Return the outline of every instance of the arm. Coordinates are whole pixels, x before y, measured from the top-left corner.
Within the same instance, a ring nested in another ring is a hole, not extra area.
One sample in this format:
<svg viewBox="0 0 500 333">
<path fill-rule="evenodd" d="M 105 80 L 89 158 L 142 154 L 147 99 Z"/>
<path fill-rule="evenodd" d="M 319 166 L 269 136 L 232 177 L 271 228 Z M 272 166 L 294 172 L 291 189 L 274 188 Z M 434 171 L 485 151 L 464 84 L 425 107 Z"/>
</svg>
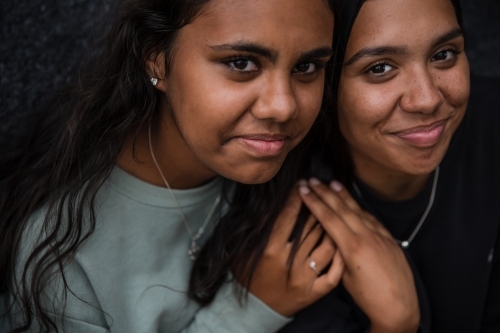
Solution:
<svg viewBox="0 0 500 333">
<path fill-rule="evenodd" d="M 236 332 L 255 333 L 275 332 L 292 319 L 283 316 L 276 312 L 252 294 L 248 294 L 248 299 L 240 303 L 238 297 L 234 289 L 236 282 L 226 282 L 221 288 L 217 294 L 213 302 L 208 306 L 199 310 L 188 327 L 187 327 L 180 332 L 185 333 L 232 333 Z"/>
<path fill-rule="evenodd" d="M 86 333 L 101 333 L 110 332 L 103 312 L 99 305 L 97 298 L 83 269 L 76 261 L 73 261 L 64 268 L 64 277 L 69 285 L 65 296 L 65 290 L 61 274 L 57 273 L 53 275 L 44 290 L 45 301 L 43 305 L 47 315 L 55 324 L 59 332 Z M 40 332 L 40 326 L 35 318 L 28 332 Z M 15 316 L 15 310 L 12 315 L 13 322 L 16 323 L 20 319 Z M 61 312 L 61 308 L 65 308 L 62 316 Z M 52 328 L 49 332 L 54 332 Z"/>
</svg>

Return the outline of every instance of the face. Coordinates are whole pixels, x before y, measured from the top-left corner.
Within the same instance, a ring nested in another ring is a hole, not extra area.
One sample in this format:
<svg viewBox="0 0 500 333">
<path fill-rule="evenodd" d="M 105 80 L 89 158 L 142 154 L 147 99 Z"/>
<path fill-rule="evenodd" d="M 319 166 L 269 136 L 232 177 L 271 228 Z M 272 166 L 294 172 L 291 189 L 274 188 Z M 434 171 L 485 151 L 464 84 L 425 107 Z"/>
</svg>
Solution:
<svg viewBox="0 0 500 333">
<path fill-rule="evenodd" d="M 453 134 L 464 116 L 469 92 L 469 66 L 464 50 L 464 40 L 450 0 L 367 0 L 363 5 L 356 20 L 347 46 L 339 96 L 339 123 L 341 131 L 348 143 L 356 169 L 394 171 L 414 175 L 428 174 L 437 167 L 443 158 Z"/>
<path fill-rule="evenodd" d="M 333 15 L 325 0 L 212 0 L 190 24 L 181 29 L 175 45 L 170 69 L 156 87 L 165 92 L 165 101 L 161 119 L 162 141 L 175 143 L 173 158 L 182 158 L 187 170 L 194 173 L 217 174 L 244 183 L 259 183 L 267 181 L 276 174 L 289 151 L 302 140 L 312 125 L 321 107 L 324 84 L 324 67 L 332 52 L 331 47 L 333 35 Z"/>
</svg>

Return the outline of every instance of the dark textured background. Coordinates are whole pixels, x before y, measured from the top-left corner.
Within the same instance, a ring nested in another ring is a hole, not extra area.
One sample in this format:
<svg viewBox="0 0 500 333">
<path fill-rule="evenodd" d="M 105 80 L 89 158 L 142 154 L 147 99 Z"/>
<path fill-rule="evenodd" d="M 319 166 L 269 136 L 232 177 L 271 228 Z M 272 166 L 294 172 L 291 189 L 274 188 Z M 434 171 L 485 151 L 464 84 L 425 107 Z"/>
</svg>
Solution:
<svg viewBox="0 0 500 333">
<path fill-rule="evenodd" d="M 110 0 L 2 0 L 0 10 L 0 154 L 14 147 L 17 139 L 23 132 L 27 118 L 32 110 L 47 100 L 51 93 L 76 77 L 76 70 L 84 57 L 95 54 L 91 47 L 92 36 L 97 36 L 107 25 L 106 15 L 110 10 Z M 500 77 L 500 0 L 463 0 L 464 22 L 467 40 L 467 50 L 473 72 L 480 75 Z"/>
</svg>

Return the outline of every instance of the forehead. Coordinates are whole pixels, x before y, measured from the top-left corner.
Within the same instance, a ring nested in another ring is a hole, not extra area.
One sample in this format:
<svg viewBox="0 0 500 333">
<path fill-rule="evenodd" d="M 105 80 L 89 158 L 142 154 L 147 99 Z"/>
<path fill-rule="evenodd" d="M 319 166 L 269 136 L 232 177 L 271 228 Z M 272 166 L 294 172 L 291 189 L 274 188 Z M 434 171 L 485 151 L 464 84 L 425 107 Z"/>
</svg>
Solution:
<svg viewBox="0 0 500 333">
<path fill-rule="evenodd" d="M 446 32 L 459 27 L 454 8 L 450 0 L 367 0 L 362 6 L 354 23 L 348 43 L 347 52 L 355 52 L 361 48 L 368 47 L 396 45 L 424 45 Z"/>
<path fill-rule="evenodd" d="M 331 38 L 333 31 L 333 15 L 326 0 L 211 0 L 202 10 L 192 23 L 187 26 L 188 29 L 197 30 L 196 34 L 201 38 L 208 40 L 223 39 L 227 38 L 232 39 L 239 38 L 247 40 L 253 36 L 263 39 L 268 37 L 274 39 L 278 37 L 285 40 L 301 39 L 306 36 L 310 37 L 312 33 L 319 38 Z"/>
</svg>

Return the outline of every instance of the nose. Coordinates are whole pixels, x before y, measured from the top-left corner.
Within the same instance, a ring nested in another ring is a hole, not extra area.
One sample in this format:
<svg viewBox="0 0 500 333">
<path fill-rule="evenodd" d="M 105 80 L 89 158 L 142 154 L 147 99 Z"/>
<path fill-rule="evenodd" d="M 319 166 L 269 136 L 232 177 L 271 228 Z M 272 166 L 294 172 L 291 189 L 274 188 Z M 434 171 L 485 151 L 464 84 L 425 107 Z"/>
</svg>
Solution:
<svg viewBox="0 0 500 333">
<path fill-rule="evenodd" d="M 432 114 L 444 101 L 444 97 L 438 86 L 438 83 L 431 73 L 425 67 L 411 72 L 405 85 L 405 92 L 400 101 L 400 105 L 403 110 L 407 112 L 413 112 L 425 114 Z"/>
<path fill-rule="evenodd" d="M 264 120 L 265 119 L 270 119 L 276 122 L 284 122 L 296 118 L 298 115 L 298 109 L 297 102 L 293 86 L 289 76 L 281 74 L 279 75 L 270 75 L 266 81 L 266 83 L 261 86 L 258 99 L 251 109 L 251 112 L 255 118 Z"/>
</svg>

